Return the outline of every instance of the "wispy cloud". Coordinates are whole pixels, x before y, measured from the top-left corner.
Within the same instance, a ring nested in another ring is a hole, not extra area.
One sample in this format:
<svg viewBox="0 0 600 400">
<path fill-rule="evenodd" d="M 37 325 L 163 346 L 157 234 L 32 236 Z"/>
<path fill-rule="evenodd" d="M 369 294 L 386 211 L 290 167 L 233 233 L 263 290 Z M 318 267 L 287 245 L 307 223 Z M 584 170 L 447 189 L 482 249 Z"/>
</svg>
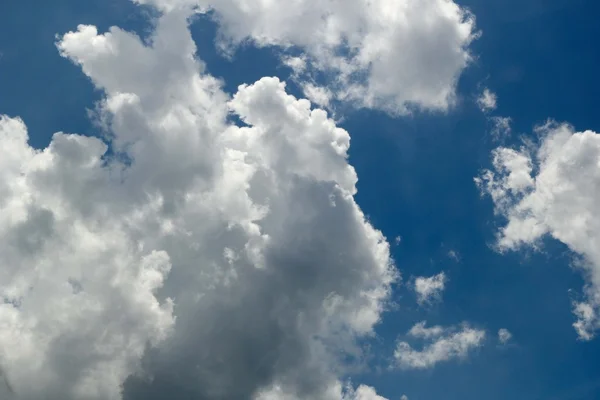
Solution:
<svg viewBox="0 0 600 400">
<path fill-rule="evenodd" d="M 424 339 L 425 343 L 421 350 L 416 350 L 407 341 L 402 341 L 398 342 L 394 355 L 396 362 L 396 366 L 403 369 L 424 369 L 431 368 L 439 363 L 449 361 L 453 359 L 465 359 L 471 351 L 481 346 L 485 338 L 485 331 L 472 328 L 465 324 L 459 328 L 455 327 L 443 328 L 439 326 L 427 328 L 424 321 L 417 324 L 408 332 L 408 336 Z"/>
</svg>

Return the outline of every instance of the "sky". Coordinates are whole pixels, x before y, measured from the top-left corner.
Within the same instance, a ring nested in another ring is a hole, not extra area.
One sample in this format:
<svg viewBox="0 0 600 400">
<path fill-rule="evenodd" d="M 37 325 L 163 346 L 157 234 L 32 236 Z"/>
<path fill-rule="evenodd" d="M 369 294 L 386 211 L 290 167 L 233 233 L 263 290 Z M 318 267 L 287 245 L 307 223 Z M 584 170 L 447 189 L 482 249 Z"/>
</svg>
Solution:
<svg viewBox="0 0 600 400">
<path fill-rule="evenodd" d="M 600 325 L 600 120 L 595 102 L 600 85 L 597 75 L 600 4 L 586 0 L 507 0 L 499 3 L 476 0 L 298 0 L 291 2 L 244 0 L 59 0 L 42 3 L 24 0 L 0 2 L 0 323 L 0 399 L 95 400 L 188 399 L 211 400 L 431 400 L 450 399 L 583 400 L 600 398 L 599 341 L 595 336 Z"/>
</svg>

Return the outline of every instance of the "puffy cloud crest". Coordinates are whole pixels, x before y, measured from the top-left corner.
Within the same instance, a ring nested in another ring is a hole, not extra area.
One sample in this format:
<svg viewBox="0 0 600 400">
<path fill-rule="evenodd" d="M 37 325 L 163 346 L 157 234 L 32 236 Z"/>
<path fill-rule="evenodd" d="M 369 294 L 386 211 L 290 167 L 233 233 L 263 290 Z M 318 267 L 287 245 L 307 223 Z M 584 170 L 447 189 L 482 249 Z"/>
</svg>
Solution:
<svg viewBox="0 0 600 400">
<path fill-rule="evenodd" d="M 540 139 L 539 145 L 515 149 L 500 147 L 493 152 L 493 168 L 482 172 L 476 181 L 484 194 L 490 195 L 495 205 L 495 212 L 506 219 L 506 225 L 499 230 L 497 247 L 502 251 L 519 249 L 523 246 L 539 246 L 541 238 L 548 235 L 566 244 L 573 251 L 583 257 L 582 265 L 587 281 L 586 291 L 587 299 L 574 305 L 574 312 L 577 318 L 574 326 L 580 338 L 590 340 L 599 326 L 600 294 L 600 239 L 600 206 L 598 202 L 600 195 L 600 135 L 592 131 L 576 132 L 572 126 L 550 122 L 535 129 Z"/>
</svg>

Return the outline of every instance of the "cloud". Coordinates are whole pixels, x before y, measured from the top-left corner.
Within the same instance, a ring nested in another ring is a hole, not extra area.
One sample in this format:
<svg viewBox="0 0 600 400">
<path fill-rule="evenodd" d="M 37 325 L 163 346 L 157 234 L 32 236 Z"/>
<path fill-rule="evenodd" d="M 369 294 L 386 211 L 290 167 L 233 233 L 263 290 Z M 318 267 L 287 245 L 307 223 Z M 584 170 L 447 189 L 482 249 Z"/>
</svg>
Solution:
<svg viewBox="0 0 600 400">
<path fill-rule="evenodd" d="M 478 99 L 477 98 L 477 103 L 480 108 L 483 112 L 487 112 L 495 110 L 497 106 L 497 98 L 496 94 L 492 92 L 487 88 L 485 88 Z"/>
<path fill-rule="evenodd" d="M 438 337 L 444 333 L 445 329 L 440 326 L 426 327 L 426 320 L 416 324 L 409 330 L 408 335 L 417 338 L 429 339 L 433 338 Z"/>
<path fill-rule="evenodd" d="M 574 325 L 580 337 L 587 340 L 592 338 L 599 325 L 598 314 L 600 307 L 600 249 L 597 244 L 600 240 L 600 212 L 598 200 L 600 196 L 600 136 L 593 131 L 577 132 L 569 125 L 550 122 L 535 129 L 540 139 L 539 145 L 513 149 L 501 147 L 493 151 L 493 168 L 484 172 L 475 180 L 484 194 L 490 195 L 495 205 L 495 212 L 507 221 L 498 234 L 497 246 L 500 251 L 516 250 L 524 246 L 539 247 L 543 237 L 550 236 L 562 242 L 584 259 L 580 263 L 587 281 L 585 292 L 588 299 L 573 306 L 577 320 Z"/>
<path fill-rule="evenodd" d="M 330 90 L 324 87 L 320 87 L 310 83 L 303 83 L 302 86 L 303 91 L 307 98 L 314 104 L 324 107 L 329 107 L 333 95 Z"/>
<path fill-rule="evenodd" d="M 156 344 L 165 339 L 174 324 L 173 303 L 168 297 L 159 300 L 155 295 L 168 275 L 172 265 L 169 255 L 163 249 L 138 247 L 113 218 L 101 218 L 101 206 L 87 202 L 93 198 L 101 200 L 102 185 L 108 183 L 110 176 L 102 173 L 100 157 L 107 147 L 97 139 L 55 133 L 52 144 L 41 152 L 28 147 L 25 126 L 21 120 L 2 117 L 0 121 L 0 211 L 1 295 L 4 300 L 0 307 L 0 346 L 3 350 L 0 360 L 5 379 L 20 399 L 117 398 L 119 384 L 134 368 L 147 343 Z"/>
<path fill-rule="evenodd" d="M 340 356 L 362 358 L 357 339 L 371 335 L 384 310 L 397 273 L 389 255 L 388 242 L 367 221 L 354 199 L 357 176 L 347 160 L 350 136 L 310 103 L 287 94 L 284 82 L 268 77 L 244 86 L 231 98 L 222 91 L 218 80 L 205 73 L 187 26 L 187 14 L 174 10 L 161 17 L 148 43 L 116 27 L 101 35 L 94 26 L 82 25 L 57 40 L 61 55 L 75 62 L 105 96 L 97 113 L 107 131 L 104 139 L 57 132 L 45 150 L 29 147 L 26 126 L 20 119 L 3 116 L 0 120 L 0 267 L 0 291 L 4 301 L 0 306 L 0 367 L 19 400 L 127 400 L 171 398 L 175 393 L 199 399 L 253 399 L 270 392 L 276 398 L 379 399 L 372 388 L 359 386 L 355 391 L 342 390 L 338 380 L 345 368 Z M 229 114 L 236 114 L 245 126 L 230 123 Z"/>
<path fill-rule="evenodd" d="M 417 295 L 417 302 L 420 304 L 424 304 L 441 299 L 441 294 L 445 288 L 447 280 L 445 273 L 443 272 L 431 277 L 416 277 L 414 285 L 414 289 Z"/>
<path fill-rule="evenodd" d="M 381 0 L 370 1 L 360 0 L 302 0 L 292 2 L 236 0 L 133 0 L 139 3 L 151 3 L 165 10 L 189 6 L 199 7 L 200 12 L 212 11 L 220 30 L 220 47 L 231 53 L 241 44 L 249 41 L 258 46 L 277 46 L 283 53 L 287 65 L 295 68 L 295 74 L 306 89 L 314 89 L 314 81 L 325 81 L 332 98 L 362 107 L 382 109 L 391 113 L 406 113 L 413 106 L 444 111 L 454 103 L 457 79 L 472 59 L 468 47 L 476 37 L 474 16 L 451 0 L 409 0 L 405 1 Z"/>
<path fill-rule="evenodd" d="M 509 342 L 510 341 L 512 337 L 512 333 L 506 329 L 503 328 L 498 331 L 498 339 L 501 344 L 505 344 Z"/>
<path fill-rule="evenodd" d="M 455 327 L 444 328 L 439 326 L 427 328 L 425 320 L 415 325 L 408 333 L 409 336 L 425 340 L 425 346 L 420 350 L 415 350 L 407 341 L 402 341 L 398 342 L 394 355 L 396 366 L 402 369 L 426 369 L 431 368 L 439 363 L 449 361 L 453 359 L 464 359 L 468 356 L 470 352 L 482 345 L 485 338 L 485 331 L 472 328 L 465 324 L 460 329 Z"/>
<path fill-rule="evenodd" d="M 383 397 L 378 395 L 377 395 L 376 391 L 371 387 L 364 385 L 360 385 L 357 389 L 348 393 L 346 400 L 388 400 Z"/>
<path fill-rule="evenodd" d="M 511 124 L 512 121 L 510 117 L 503 117 L 495 116 L 488 119 L 492 126 L 491 129 L 491 134 L 494 140 L 500 141 L 509 137 L 512 131 Z"/>
<path fill-rule="evenodd" d="M 456 262 L 460 262 L 461 257 L 459 252 L 455 250 L 452 249 L 448 251 L 447 256 L 451 259 Z"/>
</svg>

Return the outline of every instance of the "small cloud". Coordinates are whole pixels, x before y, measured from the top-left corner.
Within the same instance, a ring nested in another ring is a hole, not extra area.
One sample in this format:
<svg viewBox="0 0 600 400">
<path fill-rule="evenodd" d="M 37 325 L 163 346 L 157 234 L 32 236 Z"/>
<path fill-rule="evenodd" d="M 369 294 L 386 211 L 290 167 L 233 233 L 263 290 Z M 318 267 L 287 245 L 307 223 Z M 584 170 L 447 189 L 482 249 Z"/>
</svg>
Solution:
<svg viewBox="0 0 600 400">
<path fill-rule="evenodd" d="M 505 344 L 509 342 L 510 341 L 512 337 L 512 333 L 506 329 L 503 328 L 498 331 L 498 339 L 501 344 Z"/>
<path fill-rule="evenodd" d="M 397 246 L 398 245 L 401 243 L 402 239 L 402 237 L 400 236 L 396 236 L 394 240 L 394 242 Z"/>
<path fill-rule="evenodd" d="M 449 258 L 450 258 L 456 262 L 459 262 L 460 260 L 460 253 L 457 251 L 450 249 L 447 254 Z"/>
<path fill-rule="evenodd" d="M 445 273 L 443 272 L 431 277 L 420 277 L 416 278 L 414 288 L 417 295 L 417 302 L 421 305 L 426 303 L 430 303 L 435 300 L 440 300 L 441 294 L 445 288 L 445 284 L 447 280 Z"/>
<path fill-rule="evenodd" d="M 497 106 L 497 96 L 486 87 L 483 92 L 477 100 L 478 105 L 483 112 L 493 111 Z"/>
<path fill-rule="evenodd" d="M 402 395 L 400 399 L 401 400 L 409 400 L 408 396 L 404 395 Z"/>
<path fill-rule="evenodd" d="M 465 324 L 459 330 L 456 327 L 444 328 L 437 326 L 430 328 L 425 328 L 425 322 L 419 322 L 407 333 L 411 336 L 415 336 L 413 332 L 419 332 L 421 335 L 417 337 L 424 338 L 427 342 L 421 350 L 416 350 L 408 343 L 404 341 L 399 342 L 394 353 L 394 357 L 396 361 L 396 366 L 402 369 L 426 369 L 434 367 L 437 363 L 449 361 L 453 359 L 465 359 L 471 351 L 481 346 L 485 338 L 485 331 L 472 328 Z"/>
</svg>

